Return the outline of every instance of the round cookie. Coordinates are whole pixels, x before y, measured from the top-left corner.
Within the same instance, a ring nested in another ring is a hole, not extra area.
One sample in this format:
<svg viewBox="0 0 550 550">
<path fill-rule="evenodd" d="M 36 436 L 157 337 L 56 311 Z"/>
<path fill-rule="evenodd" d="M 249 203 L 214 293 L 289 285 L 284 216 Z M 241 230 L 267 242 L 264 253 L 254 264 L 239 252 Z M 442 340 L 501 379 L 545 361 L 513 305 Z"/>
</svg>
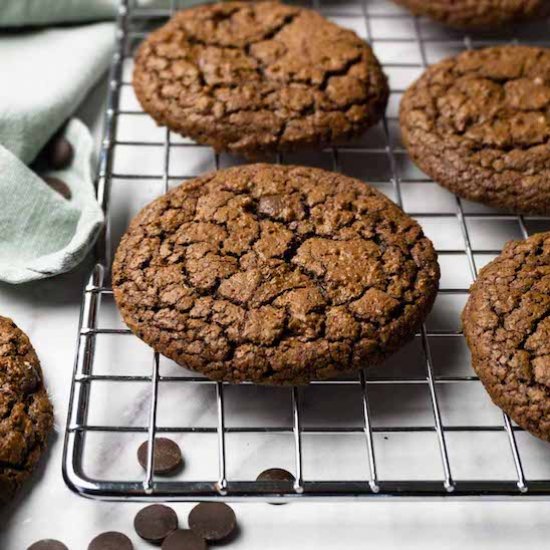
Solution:
<svg viewBox="0 0 550 550">
<path fill-rule="evenodd" d="M 438 286 L 439 270 L 435 251 L 418 224 L 381 193 L 361 181 L 316 168 L 255 164 L 215 172 L 185 183 L 145 207 L 133 221 L 118 247 L 113 266 L 113 288 L 117 306 L 130 329 L 150 346 L 181 365 L 205 374 L 212 379 L 234 382 L 249 381 L 265 384 L 301 384 L 350 372 L 381 361 L 412 336 L 432 306 Z"/>
<path fill-rule="evenodd" d="M 433 179 L 461 197 L 513 212 L 543 214 L 550 213 L 550 49 L 522 46 L 503 46 L 466 52 L 430 67 L 406 92 L 401 102 L 400 121 L 403 140 L 410 155 L 416 164 Z"/>
<path fill-rule="evenodd" d="M 43 383 L 39 360 L 27 336 L 8 318 L 0 317 L 0 505 L 9 502 L 23 482 L 30 476 L 45 448 L 48 435 L 53 427 L 53 411 Z"/>
<path fill-rule="evenodd" d="M 511 23 L 543 16 L 550 12 L 547 0 L 456 0 L 452 1 L 446 0 L 393 0 L 398 4 L 410 9 L 415 15 L 426 16 L 452 27 L 471 30 L 496 28 Z"/>
<path fill-rule="evenodd" d="M 389 92 L 386 78 L 370 47 L 353 32 L 333 24 L 314 11 L 273 2 L 226 2 L 190 8 L 178 13 L 162 28 L 152 33 L 140 47 L 135 60 L 133 86 L 143 108 L 161 125 L 216 149 L 251 156 L 263 152 L 290 150 L 305 147 L 320 147 L 340 141 L 360 133 L 378 121 L 384 112 Z"/>
<path fill-rule="evenodd" d="M 472 287 L 470 296 L 462 316 L 465 335 L 472 354 L 472 364 L 494 403 L 506 412 L 517 424 L 540 438 L 550 441 L 550 232 L 534 235 L 526 240 L 509 242 L 499 256 L 481 271 L 477 280 Z"/>
</svg>

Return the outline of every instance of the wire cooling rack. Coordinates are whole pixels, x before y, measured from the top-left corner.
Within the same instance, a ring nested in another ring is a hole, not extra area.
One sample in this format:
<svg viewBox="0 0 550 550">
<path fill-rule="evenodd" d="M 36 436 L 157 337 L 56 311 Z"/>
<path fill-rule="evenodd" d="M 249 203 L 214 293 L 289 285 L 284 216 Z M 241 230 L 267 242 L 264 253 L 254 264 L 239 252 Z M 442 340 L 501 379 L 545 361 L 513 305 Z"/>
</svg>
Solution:
<svg viewBox="0 0 550 550">
<path fill-rule="evenodd" d="M 458 199 L 422 175 L 409 161 L 398 136 L 397 108 L 402 92 L 429 64 L 465 49 L 512 41 L 550 46 L 550 22 L 541 21 L 515 29 L 516 34 L 464 35 L 414 17 L 386 0 L 314 1 L 311 6 L 343 26 L 350 27 L 371 43 L 391 81 L 391 96 L 386 119 L 361 138 L 343 147 L 305 154 L 285 154 L 272 161 L 310 164 L 346 173 L 374 184 L 420 222 L 438 250 L 442 272 L 441 288 L 432 313 L 413 341 L 381 368 L 369 369 L 353 378 L 313 383 L 303 388 L 267 388 L 244 384 L 236 386 L 209 381 L 152 352 L 125 328 L 114 306 L 109 273 L 110 257 L 130 218 L 144 205 L 184 179 L 240 161 L 156 127 L 138 105 L 130 85 L 133 50 L 150 30 L 164 23 L 178 4 L 174 1 L 153 9 L 122 0 L 118 14 L 116 51 L 112 63 L 97 189 L 108 223 L 97 248 L 96 262 L 83 293 L 81 318 L 64 453 L 63 474 L 69 486 L 82 495 L 99 498 L 149 500 L 249 500 L 286 501 L 310 498 L 550 496 L 550 446 L 522 431 L 493 406 L 470 367 L 469 355 L 460 329 L 459 316 L 479 267 L 499 253 L 505 241 L 550 228 L 549 219 L 511 215 Z M 152 444 L 145 473 L 134 456 L 139 443 L 164 435 L 180 443 L 186 461 L 185 468 L 173 478 L 159 478 L 152 473 Z M 295 483 L 255 482 L 258 472 L 270 467 L 283 467 L 295 474 Z"/>
</svg>

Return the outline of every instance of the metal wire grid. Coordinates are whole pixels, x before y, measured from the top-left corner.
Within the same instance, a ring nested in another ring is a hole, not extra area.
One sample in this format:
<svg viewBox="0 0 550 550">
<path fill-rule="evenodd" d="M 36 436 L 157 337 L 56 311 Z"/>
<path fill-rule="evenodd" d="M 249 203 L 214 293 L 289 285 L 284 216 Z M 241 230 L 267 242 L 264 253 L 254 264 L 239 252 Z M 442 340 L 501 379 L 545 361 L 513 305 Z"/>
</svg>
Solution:
<svg viewBox="0 0 550 550">
<path fill-rule="evenodd" d="M 176 147 L 181 155 L 188 143 L 174 143 L 169 131 L 165 130 L 163 142 L 117 140 L 117 120 L 122 115 L 137 114 L 120 108 L 121 89 L 130 84 L 123 81 L 123 63 L 131 54 L 132 42 L 145 36 L 141 24 L 156 18 L 167 18 L 175 8 L 174 0 L 164 9 L 139 8 L 130 0 L 121 0 L 117 23 L 116 50 L 109 75 L 109 93 L 98 174 L 98 199 L 106 212 L 107 225 L 96 251 L 97 260 L 84 290 L 76 359 L 65 440 L 63 472 L 67 485 L 82 495 L 99 498 L 144 500 L 251 499 L 275 501 L 299 500 L 305 498 L 349 498 L 381 496 L 422 497 L 464 496 L 475 497 L 546 496 L 550 496 L 550 479 L 526 480 L 522 457 L 516 439 L 517 428 L 504 414 L 501 426 L 467 425 L 443 426 L 437 388 L 444 384 L 468 384 L 479 380 L 473 375 L 449 376 L 435 375 L 430 342 L 437 338 L 464 338 L 459 330 L 429 330 L 424 324 L 417 338 L 421 341 L 425 373 L 419 377 L 371 377 L 370 372 L 361 372 L 357 380 L 319 381 L 312 384 L 333 387 L 342 384 L 359 384 L 363 425 L 336 428 L 328 426 L 302 427 L 301 389 L 291 388 L 292 427 L 288 429 L 271 427 L 253 428 L 226 427 L 223 383 L 210 382 L 197 375 L 183 378 L 160 375 L 160 356 L 154 352 L 151 375 L 146 376 L 94 375 L 97 335 L 116 335 L 121 338 L 134 338 L 127 329 L 101 327 L 99 322 L 102 297 L 113 296 L 108 284 L 108 270 L 112 251 L 110 235 L 110 194 L 115 180 L 161 179 L 164 191 L 168 190 L 171 181 L 189 178 L 196 174 L 171 175 L 170 158 Z M 293 437 L 295 483 L 240 481 L 227 477 L 227 434 L 248 432 L 273 433 L 289 433 Z M 420 62 L 400 62 L 384 63 L 385 68 L 426 68 L 430 41 L 437 40 L 467 49 L 496 42 L 491 39 L 450 36 L 434 38 L 426 36 L 422 21 L 402 12 L 378 14 L 372 11 L 377 0 L 364 0 L 357 13 L 331 11 L 331 15 L 363 23 L 367 41 L 376 44 L 403 42 L 420 49 Z M 165 433 L 207 433 L 217 435 L 218 479 L 207 481 L 160 480 L 154 476 L 152 467 L 155 436 Z M 515 475 L 510 479 L 454 479 L 447 440 L 449 433 L 488 433 L 503 430 L 507 437 Z M 112 481 L 90 476 L 85 471 L 86 435 L 94 432 L 119 434 L 140 433 L 150 441 L 145 476 L 132 481 Z M 363 434 L 365 455 L 355 457 L 364 464 L 366 480 L 329 481 L 304 478 L 303 459 L 303 436 L 314 434 Z M 427 479 L 381 479 L 374 434 L 401 433 L 435 433 L 440 459 L 440 468 Z M 147 427 L 91 425 L 88 421 L 91 383 L 96 382 L 147 382 L 150 386 L 150 405 Z M 216 389 L 217 427 L 158 427 L 159 383 L 182 382 L 186 384 L 214 384 Z M 370 400 L 377 385 L 412 385 L 428 385 L 432 426 L 374 426 Z M 388 115 L 382 122 L 382 142 L 373 147 L 351 145 L 330 150 L 333 171 L 341 171 L 341 152 L 349 151 L 364 155 L 366 163 L 370 155 L 384 155 L 392 172 L 389 180 L 397 203 L 403 207 L 403 184 L 397 157 L 405 151 L 392 140 L 390 124 L 396 120 Z M 455 197 L 455 217 L 459 224 L 464 246 L 444 250 L 447 255 L 466 255 L 472 280 L 477 276 L 476 253 L 499 254 L 499 248 L 475 250 L 467 221 L 471 219 L 488 219 L 498 222 L 515 220 L 523 237 L 528 237 L 528 226 L 524 217 L 491 212 L 467 213 L 461 200 Z M 140 147 L 163 146 L 163 161 L 159 175 L 117 173 L 113 170 L 115 151 L 118 146 Z M 414 26 L 414 37 L 376 37 L 373 30 L 381 19 L 388 21 L 411 20 Z M 448 212 L 412 212 L 408 214 L 429 218 L 450 217 Z M 467 288 L 440 289 L 440 295 L 467 294 Z M 534 224 L 546 223 L 542 217 L 531 217 Z M 424 177 L 416 177 L 414 183 L 431 183 Z M 220 156 L 215 153 L 215 167 L 220 168 Z M 320 0 L 313 0 L 313 7 L 321 10 Z M 392 87 L 392 94 L 403 93 L 403 89 Z"/>
</svg>

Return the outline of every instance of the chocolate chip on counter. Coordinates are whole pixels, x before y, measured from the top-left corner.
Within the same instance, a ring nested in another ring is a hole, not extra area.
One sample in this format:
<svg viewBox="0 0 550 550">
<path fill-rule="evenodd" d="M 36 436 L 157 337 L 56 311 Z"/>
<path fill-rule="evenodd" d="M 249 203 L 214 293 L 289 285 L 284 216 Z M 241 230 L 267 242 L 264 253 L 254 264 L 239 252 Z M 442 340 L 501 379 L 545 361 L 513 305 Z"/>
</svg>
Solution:
<svg viewBox="0 0 550 550">
<path fill-rule="evenodd" d="M 99 535 L 92 540 L 88 546 L 88 550 L 133 550 L 134 547 L 130 539 L 122 533 L 118 532 L 106 532 Z"/>
<path fill-rule="evenodd" d="M 170 534 L 178 529 L 178 517 L 174 510 L 164 505 L 152 505 L 144 508 L 137 513 L 134 520 L 134 527 L 137 534 L 146 541 L 158 544 L 162 543 Z"/>
<path fill-rule="evenodd" d="M 294 483 L 295 479 L 294 475 L 287 471 L 281 468 L 270 468 L 260 473 L 257 478 L 257 482 L 258 481 L 289 482 Z"/>
<path fill-rule="evenodd" d="M 44 149 L 44 153 L 45 159 L 49 167 L 56 170 L 61 170 L 70 166 L 74 157 L 74 150 L 70 142 L 65 137 L 55 134 L 46 145 Z"/>
<path fill-rule="evenodd" d="M 31 545 L 27 550 L 68 550 L 67 546 L 59 541 L 51 539 L 45 539 L 38 541 Z"/>
<path fill-rule="evenodd" d="M 263 481 L 282 482 L 286 482 L 290 484 L 294 483 L 295 479 L 294 475 L 287 471 L 281 468 L 270 468 L 260 473 L 257 478 L 257 481 L 261 482 Z M 271 502 L 268 504 L 279 505 L 286 504 L 283 502 Z"/>
<path fill-rule="evenodd" d="M 199 504 L 192 509 L 188 517 L 189 526 L 193 531 L 209 542 L 215 542 L 222 541 L 230 537 L 235 531 L 237 526 L 236 517 L 233 509 L 223 503 L 208 502 Z"/>
<path fill-rule="evenodd" d="M 158 475 L 166 475 L 174 473 L 182 467 L 183 463 L 183 459 L 181 451 L 178 445 L 169 438 L 155 438 L 154 459 L 154 473 Z M 139 463 L 145 470 L 147 467 L 147 463 L 148 441 L 141 443 L 137 453 Z"/>
<path fill-rule="evenodd" d="M 170 534 L 164 541 L 162 545 L 162 550 L 207 550 L 207 546 L 206 541 L 189 529 L 184 530 L 178 530 Z"/>
<path fill-rule="evenodd" d="M 68 185 L 63 181 L 57 178 L 48 176 L 43 176 L 43 180 L 54 190 L 56 191 L 67 200 L 71 199 L 72 195 L 71 191 Z"/>
</svg>

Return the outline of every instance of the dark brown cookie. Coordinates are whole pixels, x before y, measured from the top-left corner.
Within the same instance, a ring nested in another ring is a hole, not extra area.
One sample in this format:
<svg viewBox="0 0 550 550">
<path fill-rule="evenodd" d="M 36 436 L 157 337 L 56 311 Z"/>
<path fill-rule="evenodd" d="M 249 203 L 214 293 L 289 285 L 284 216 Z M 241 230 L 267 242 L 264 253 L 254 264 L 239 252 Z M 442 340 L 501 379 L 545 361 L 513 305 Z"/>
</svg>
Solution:
<svg viewBox="0 0 550 550">
<path fill-rule="evenodd" d="M 499 256 L 482 270 L 471 291 L 463 316 L 464 331 L 472 354 L 472 364 L 494 403 L 505 411 L 517 424 L 540 438 L 550 441 L 550 232 L 537 234 L 524 241 L 510 241 Z"/>
<path fill-rule="evenodd" d="M 433 179 L 461 197 L 516 212 L 545 214 L 550 212 L 550 49 L 521 46 L 503 46 L 466 52 L 430 67 L 406 93 L 401 103 L 400 122 L 404 142 L 415 163 Z"/>
<path fill-rule="evenodd" d="M 53 426 L 53 411 L 43 383 L 39 360 L 27 336 L 8 318 L 0 317 L 0 505 L 10 501 L 21 484 L 30 476 L 46 446 L 47 438 Z"/>
<path fill-rule="evenodd" d="M 273 2 L 226 2 L 191 8 L 177 13 L 168 24 L 151 34 L 137 52 L 133 82 L 135 92 L 144 109 L 161 125 L 215 148 L 249 156 L 262 151 L 279 151 L 312 146 L 319 147 L 358 134 L 378 121 L 384 111 L 388 96 L 387 81 L 370 47 L 354 33 L 329 22 L 314 11 Z"/>
<path fill-rule="evenodd" d="M 423 15 L 453 27 L 465 29 L 486 29 L 499 27 L 511 23 L 543 16 L 550 12 L 548 0 L 416 0 L 394 0 L 395 2 L 408 8 L 416 15 Z"/>
<path fill-rule="evenodd" d="M 382 194 L 361 181 L 319 169 L 301 167 L 255 164 L 215 172 L 185 183 L 148 205 L 132 222 L 117 251 L 113 267 L 113 292 L 122 316 L 132 331 L 155 349 L 184 366 L 199 371 L 213 379 L 237 382 L 246 380 L 267 384 L 297 384 L 331 377 L 378 363 L 411 337 L 432 306 L 438 285 L 439 269 L 432 243 L 425 237 L 419 225 Z"/>
</svg>

